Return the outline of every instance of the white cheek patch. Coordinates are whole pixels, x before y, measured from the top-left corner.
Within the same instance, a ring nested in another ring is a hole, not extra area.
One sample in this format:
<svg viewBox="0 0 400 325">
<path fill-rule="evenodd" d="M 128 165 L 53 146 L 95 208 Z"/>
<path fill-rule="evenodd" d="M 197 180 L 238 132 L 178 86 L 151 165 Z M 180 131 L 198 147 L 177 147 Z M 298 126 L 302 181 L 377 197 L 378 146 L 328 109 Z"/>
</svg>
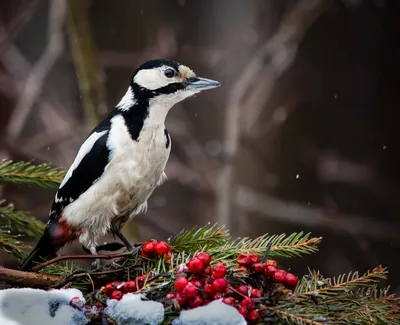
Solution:
<svg viewBox="0 0 400 325">
<path fill-rule="evenodd" d="M 150 69 L 139 70 L 133 79 L 133 81 L 137 84 L 142 87 L 151 90 L 155 90 L 166 86 L 172 83 L 182 82 L 183 79 L 178 77 L 168 78 L 164 75 L 164 71 L 170 67 L 163 66 L 162 67 Z"/>
</svg>

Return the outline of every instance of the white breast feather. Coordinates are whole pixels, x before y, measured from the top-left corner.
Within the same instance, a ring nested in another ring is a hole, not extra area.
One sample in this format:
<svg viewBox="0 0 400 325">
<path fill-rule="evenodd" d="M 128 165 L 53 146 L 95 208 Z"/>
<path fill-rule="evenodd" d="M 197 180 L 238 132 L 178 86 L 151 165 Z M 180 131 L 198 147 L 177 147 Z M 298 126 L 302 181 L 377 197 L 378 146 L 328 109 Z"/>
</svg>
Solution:
<svg viewBox="0 0 400 325">
<path fill-rule="evenodd" d="M 164 125 L 151 123 L 151 118 L 146 120 L 140 134 L 139 141 L 135 141 L 131 138 L 122 116 L 118 115 L 111 119 L 111 128 L 108 139 L 107 145 L 111 152 L 111 158 L 106 170 L 96 183 L 85 192 L 76 200 L 65 208 L 63 216 L 72 224 L 80 227 L 86 231 L 80 238 L 80 242 L 88 247 L 95 245 L 98 237 L 105 234 L 110 228 L 112 221 L 123 216 L 130 219 L 147 208 L 147 200 L 157 186 L 161 184 L 165 179 L 164 169 L 171 149 L 165 147 L 165 140 Z"/>
</svg>

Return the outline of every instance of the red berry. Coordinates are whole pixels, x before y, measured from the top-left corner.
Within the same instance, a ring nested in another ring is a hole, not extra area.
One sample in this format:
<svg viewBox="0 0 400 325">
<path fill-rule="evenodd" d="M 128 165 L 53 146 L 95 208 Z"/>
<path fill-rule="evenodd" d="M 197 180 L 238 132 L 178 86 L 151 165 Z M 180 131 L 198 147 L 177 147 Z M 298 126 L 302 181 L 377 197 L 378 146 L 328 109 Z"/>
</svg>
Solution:
<svg viewBox="0 0 400 325">
<path fill-rule="evenodd" d="M 181 293 L 184 288 L 188 285 L 188 281 L 187 279 L 183 277 L 176 278 L 174 286 L 176 291 L 179 293 Z"/>
<path fill-rule="evenodd" d="M 203 297 L 202 299 L 199 295 L 197 295 L 189 301 L 189 305 L 191 308 L 195 308 L 203 305 L 204 303 Z"/>
<path fill-rule="evenodd" d="M 218 278 L 214 280 L 212 284 L 213 290 L 218 293 L 222 292 L 226 289 L 228 284 L 225 278 Z"/>
<path fill-rule="evenodd" d="M 115 290 L 112 294 L 111 299 L 120 300 L 121 300 L 124 294 L 123 292 L 119 290 Z"/>
<path fill-rule="evenodd" d="M 121 284 L 121 282 L 117 281 L 113 281 L 112 283 L 111 281 L 111 285 L 114 290 L 117 289 L 118 289 L 118 288 Z"/>
<path fill-rule="evenodd" d="M 135 281 L 128 281 L 124 284 L 123 289 L 126 292 L 136 292 L 137 290 L 137 286 Z"/>
<path fill-rule="evenodd" d="M 211 275 L 211 268 L 212 267 L 209 266 L 205 267 L 205 268 L 203 272 L 204 275 L 209 276 Z"/>
<path fill-rule="evenodd" d="M 274 260 L 267 260 L 265 263 L 266 266 L 270 265 L 271 266 L 277 267 L 278 265 L 278 263 Z"/>
<path fill-rule="evenodd" d="M 148 278 L 148 276 L 144 275 L 140 276 L 139 275 L 136 279 L 138 289 L 141 289 L 143 286 L 145 282 Z"/>
<path fill-rule="evenodd" d="M 246 266 L 246 267 L 251 265 L 252 263 L 252 262 L 251 258 L 249 254 L 239 254 L 236 261 L 241 266 Z"/>
<path fill-rule="evenodd" d="M 204 266 L 203 262 L 199 259 L 198 258 L 194 258 L 189 261 L 187 266 L 188 266 L 189 271 L 195 274 L 201 274 L 204 270 Z"/>
<path fill-rule="evenodd" d="M 218 262 L 212 269 L 212 276 L 215 278 L 223 278 L 225 276 L 226 272 L 226 268 L 224 264 L 220 262 Z"/>
<path fill-rule="evenodd" d="M 266 267 L 265 264 L 260 263 L 256 263 L 252 265 L 252 267 L 253 271 L 257 274 L 263 274 Z"/>
<path fill-rule="evenodd" d="M 273 281 L 277 283 L 282 283 L 285 279 L 285 273 L 280 270 L 278 270 L 273 276 Z"/>
<path fill-rule="evenodd" d="M 193 280 L 195 281 L 191 281 L 191 282 L 194 286 L 198 288 L 201 287 L 202 283 L 198 280 Z"/>
<path fill-rule="evenodd" d="M 285 278 L 283 284 L 289 289 L 293 289 L 297 286 L 298 282 L 298 278 L 294 275 L 290 273 L 287 273 L 285 276 Z"/>
<path fill-rule="evenodd" d="M 170 251 L 171 253 L 171 247 L 164 241 L 159 241 L 155 246 L 155 251 L 157 255 L 161 255 L 168 254 Z"/>
<path fill-rule="evenodd" d="M 152 239 L 143 244 L 142 249 L 142 256 L 147 257 L 151 257 L 154 255 L 157 242 L 155 239 Z"/>
<path fill-rule="evenodd" d="M 246 319 L 251 322 L 254 322 L 258 320 L 259 318 L 259 314 L 254 308 L 253 310 L 249 311 Z"/>
<path fill-rule="evenodd" d="M 251 292 L 250 297 L 253 298 L 261 298 L 261 294 L 260 290 L 254 288 L 254 289 L 251 290 Z"/>
<path fill-rule="evenodd" d="M 199 254 L 198 252 L 197 258 L 201 260 L 203 262 L 204 266 L 208 266 L 210 264 L 211 260 L 211 256 L 208 254 L 204 252 L 200 252 Z"/>
<path fill-rule="evenodd" d="M 176 297 L 176 299 L 178 303 L 181 307 L 184 307 L 186 305 L 187 301 L 185 298 L 184 298 L 179 294 L 177 294 Z"/>
<path fill-rule="evenodd" d="M 78 301 L 80 301 L 80 298 L 76 296 L 76 297 L 71 298 L 70 303 L 70 305 Z"/>
<path fill-rule="evenodd" d="M 169 300 L 176 298 L 177 295 L 174 293 L 167 293 L 166 295 L 166 299 L 170 299 Z"/>
<path fill-rule="evenodd" d="M 252 264 L 259 263 L 260 263 L 260 258 L 258 254 L 249 254 L 250 259 Z"/>
<path fill-rule="evenodd" d="M 185 298 L 188 299 L 192 298 L 198 294 L 198 291 L 196 287 L 189 283 L 182 291 L 180 294 Z"/>
<path fill-rule="evenodd" d="M 274 274 L 278 271 L 277 268 L 271 265 L 267 265 L 265 270 L 264 275 L 268 278 L 270 278 L 274 276 Z"/>
<path fill-rule="evenodd" d="M 103 289 L 102 291 L 108 296 L 112 296 L 111 295 L 114 290 L 113 286 L 111 285 L 113 284 L 107 284 Z"/>
<path fill-rule="evenodd" d="M 207 284 L 205 285 L 203 290 L 205 295 L 209 297 L 211 297 L 215 295 L 215 292 L 213 286 L 211 284 Z"/>
<path fill-rule="evenodd" d="M 245 308 L 249 310 L 254 309 L 255 307 L 254 301 L 250 298 L 248 297 L 246 297 L 241 301 L 240 305 Z"/>
<path fill-rule="evenodd" d="M 245 318 L 247 318 L 248 312 L 249 311 L 245 308 L 241 306 L 240 305 L 237 309 L 240 314 Z"/>
<path fill-rule="evenodd" d="M 249 296 L 249 291 L 251 291 L 251 287 L 246 285 L 241 285 L 236 288 L 236 292 L 237 291 L 241 294 L 247 297 Z"/>
<path fill-rule="evenodd" d="M 233 297 L 227 297 L 223 298 L 222 302 L 228 305 L 233 306 L 235 305 L 236 301 Z"/>
<path fill-rule="evenodd" d="M 101 313 L 104 309 L 104 305 L 100 302 L 96 302 L 93 306 L 97 309 L 97 313 Z"/>
<path fill-rule="evenodd" d="M 80 310 L 84 310 L 85 308 L 85 304 L 83 300 L 82 300 L 78 297 L 73 297 L 70 301 L 69 303 L 72 307 Z"/>
</svg>

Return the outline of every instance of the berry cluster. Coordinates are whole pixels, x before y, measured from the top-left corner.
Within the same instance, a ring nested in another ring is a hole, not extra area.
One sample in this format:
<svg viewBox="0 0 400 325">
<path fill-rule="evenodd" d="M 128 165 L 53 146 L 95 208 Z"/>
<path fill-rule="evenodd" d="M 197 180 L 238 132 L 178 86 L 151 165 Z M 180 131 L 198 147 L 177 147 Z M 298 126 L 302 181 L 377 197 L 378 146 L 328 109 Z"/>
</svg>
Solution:
<svg viewBox="0 0 400 325">
<path fill-rule="evenodd" d="M 210 266 L 211 256 L 204 252 L 200 252 L 197 256 L 192 259 L 187 263 L 187 267 L 180 268 L 177 273 L 178 276 L 175 281 L 174 286 L 176 292 L 169 293 L 166 297 L 168 299 L 174 299 L 181 308 L 186 309 L 199 307 L 215 299 L 222 298 L 227 291 L 228 283 L 225 277 L 227 269 L 223 263 L 217 263 L 211 268 Z"/>
<path fill-rule="evenodd" d="M 172 257 L 171 256 L 171 248 L 167 242 L 163 241 L 158 241 L 154 239 L 152 239 L 143 244 L 141 253 L 142 257 L 147 258 L 154 258 L 157 256 L 164 256 L 168 258 Z"/>
<path fill-rule="evenodd" d="M 108 284 L 101 289 L 101 291 L 105 293 L 106 295 L 112 299 L 119 300 L 121 300 L 125 293 L 134 293 L 143 288 L 144 285 L 149 276 L 150 275 L 143 275 L 141 276 L 137 276 L 135 280 L 129 280 L 125 282 L 121 282 L 115 281 Z"/>
<path fill-rule="evenodd" d="M 198 307 L 206 304 L 213 300 L 221 299 L 223 303 L 233 306 L 243 315 L 245 319 L 251 323 L 257 322 L 260 316 L 256 306 L 256 300 L 258 304 L 263 293 L 258 289 L 246 284 L 234 285 L 235 281 L 231 273 L 227 274 L 227 268 L 223 263 L 219 262 L 210 268 L 211 256 L 204 252 L 200 252 L 197 256 L 193 258 L 185 265 L 178 267 L 177 276 L 174 285 L 174 291 L 167 294 L 165 299 L 174 301 L 176 305 L 183 309 L 189 309 Z M 278 270 L 276 261 L 268 260 L 264 263 L 261 262 L 260 257 L 256 254 L 240 254 L 237 259 L 240 269 L 245 273 L 256 277 L 261 276 L 266 283 L 277 284 L 281 284 L 288 288 L 292 289 L 296 287 L 298 280 L 294 275 L 283 270 Z"/>
<path fill-rule="evenodd" d="M 283 270 L 277 268 L 277 262 L 273 260 L 268 260 L 264 263 L 261 263 L 259 255 L 255 254 L 240 254 L 237 258 L 237 262 L 240 266 L 245 268 L 249 271 L 257 275 L 264 275 L 266 278 L 274 283 L 279 283 L 283 285 L 289 289 L 293 289 L 297 286 L 298 282 L 298 278 L 294 275 Z"/>
</svg>

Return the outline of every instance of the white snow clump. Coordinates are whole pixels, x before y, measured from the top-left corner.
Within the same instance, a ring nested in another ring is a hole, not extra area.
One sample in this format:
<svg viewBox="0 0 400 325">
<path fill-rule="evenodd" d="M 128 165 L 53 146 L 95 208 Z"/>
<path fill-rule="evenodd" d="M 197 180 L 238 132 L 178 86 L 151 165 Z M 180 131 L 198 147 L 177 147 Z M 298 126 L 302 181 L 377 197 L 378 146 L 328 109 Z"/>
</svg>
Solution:
<svg viewBox="0 0 400 325">
<path fill-rule="evenodd" d="M 164 319 L 164 308 L 161 303 L 153 301 L 141 301 L 142 295 L 129 293 L 124 295 L 120 301 L 114 300 L 108 300 L 105 312 L 108 316 L 114 320 L 120 325 L 126 325 L 130 324 L 141 325 L 159 325 Z"/>
<path fill-rule="evenodd" d="M 242 315 L 238 312 L 236 308 L 223 303 L 219 300 L 215 300 L 207 305 L 195 308 L 191 310 L 182 311 L 179 317 L 173 321 L 173 325 L 246 325 L 247 323 Z"/>
<path fill-rule="evenodd" d="M 29 325 L 33 324 L 48 325 L 83 325 L 89 322 L 83 311 L 74 308 L 69 305 L 70 300 L 74 297 L 79 297 L 83 302 L 84 300 L 81 292 L 76 289 L 65 289 L 46 291 L 37 289 L 26 288 L 12 289 L 0 290 L 0 325 Z"/>
</svg>

